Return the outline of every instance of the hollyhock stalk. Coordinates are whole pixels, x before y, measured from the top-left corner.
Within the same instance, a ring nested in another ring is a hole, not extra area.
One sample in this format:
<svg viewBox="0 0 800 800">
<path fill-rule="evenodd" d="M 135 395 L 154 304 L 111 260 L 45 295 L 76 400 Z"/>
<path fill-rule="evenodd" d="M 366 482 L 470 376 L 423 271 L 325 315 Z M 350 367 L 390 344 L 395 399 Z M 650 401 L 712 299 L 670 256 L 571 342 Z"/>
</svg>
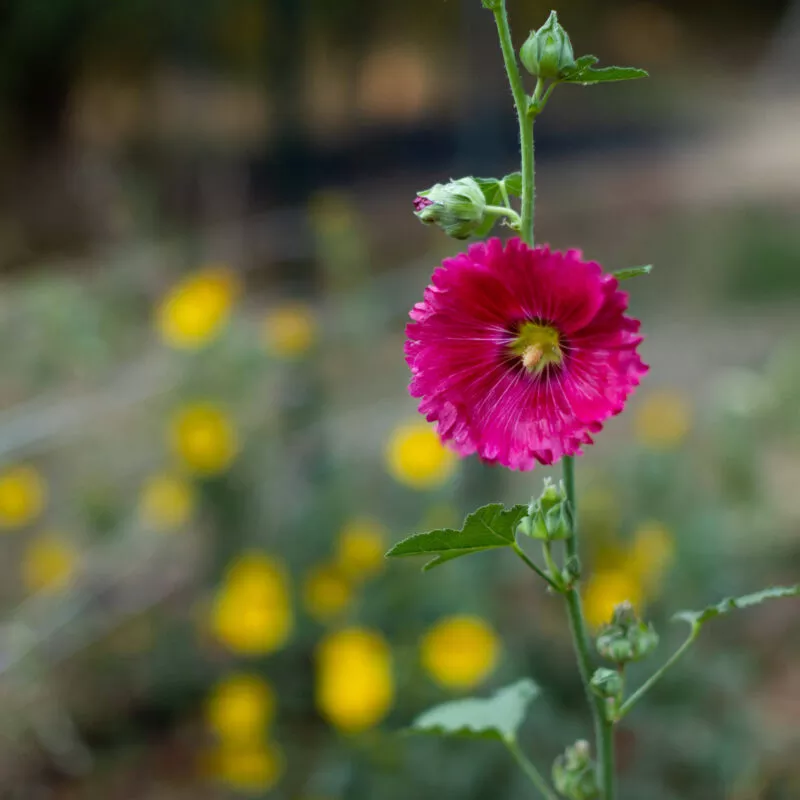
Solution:
<svg viewBox="0 0 800 800">
<path fill-rule="evenodd" d="M 547 246 L 534 247 L 534 123 L 558 83 L 590 85 L 647 77 L 646 71 L 631 67 L 594 67 L 598 60 L 593 54 L 576 58 L 568 35 L 553 12 L 543 26 L 530 34 L 520 53 L 523 67 L 538 80 L 531 96 L 526 95 L 511 38 L 504 0 L 481 0 L 493 14 L 519 122 L 521 171 L 498 178 L 462 177 L 418 192 L 414 205 L 416 218 L 456 239 L 483 238 L 434 269 L 422 300 L 410 310 L 404 354 L 412 375 L 409 391 L 443 443 L 462 456 L 476 455 L 485 462 L 521 471 L 562 460 L 563 481 L 557 486 L 547 477 L 541 494 L 526 505 L 488 504 L 467 515 L 461 529 L 445 528 L 414 534 L 392 546 L 387 557 L 427 556 L 425 571 L 472 553 L 509 548 L 555 592 L 564 596 L 579 669 L 594 720 L 595 748 L 582 738 L 567 747 L 551 766 L 551 785 L 526 756 L 517 738 L 527 707 L 540 691 L 531 679 L 520 680 L 487 697 L 443 703 L 419 715 L 410 728 L 417 733 L 500 739 L 544 800 L 615 800 L 614 726 L 688 649 L 707 620 L 775 598 L 800 596 L 800 585 L 770 588 L 675 616 L 692 626 L 688 640 L 626 700 L 625 664 L 650 656 L 658 645 L 658 634 L 628 601 L 618 604 L 594 640 L 598 656 L 612 666 L 594 667 L 578 585 L 581 579 L 574 458 L 612 416 L 619 414 L 647 368 L 638 355 L 640 321 L 626 315 L 629 297 L 618 282 L 650 272 L 649 265 L 607 272 L 596 262 L 583 260 L 580 250 L 553 251 Z M 545 566 L 541 568 L 527 555 L 521 541 L 539 540 Z M 497 222 L 521 234 L 504 241 L 486 237 Z M 521 197 L 521 216 L 511 207 L 509 196 Z M 560 565 L 552 547 L 562 543 L 564 560 Z"/>
<path fill-rule="evenodd" d="M 535 185 L 533 120 L 528 114 L 528 101 L 512 41 L 505 0 L 499 0 L 493 10 L 505 66 L 519 122 L 522 187 L 520 238 L 530 246 L 534 247 L 534 219 Z M 538 80 L 535 93 L 537 100 L 541 90 L 541 81 Z"/>
<path fill-rule="evenodd" d="M 497 0 L 493 11 L 506 71 L 514 101 L 519 123 L 522 189 L 520 238 L 530 246 L 534 247 L 535 177 L 534 115 L 529 114 L 529 103 L 540 102 L 543 80 L 539 77 L 531 102 L 526 95 L 512 40 L 505 0 Z M 598 767 L 598 781 L 604 800 L 615 800 L 615 761 L 613 724 L 608 722 L 603 707 L 603 700 L 591 691 L 590 682 L 592 671 L 589 640 L 579 590 L 574 584 L 565 593 L 570 625 L 580 673 L 586 695 L 592 711 Z M 572 529 L 566 543 L 567 558 L 578 558 L 577 502 L 574 474 L 574 456 L 566 455 L 561 459 L 567 500 L 572 512 Z"/>
</svg>

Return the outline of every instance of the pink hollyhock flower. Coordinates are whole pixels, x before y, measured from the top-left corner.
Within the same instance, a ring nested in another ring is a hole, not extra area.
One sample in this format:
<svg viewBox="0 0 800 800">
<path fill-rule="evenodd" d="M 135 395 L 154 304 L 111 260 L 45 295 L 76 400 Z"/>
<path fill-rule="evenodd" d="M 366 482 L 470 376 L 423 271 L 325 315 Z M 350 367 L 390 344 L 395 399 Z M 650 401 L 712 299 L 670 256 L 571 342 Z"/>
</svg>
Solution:
<svg viewBox="0 0 800 800">
<path fill-rule="evenodd" d="M 622 412 L 626 400 L 648 368 L 637 354 L 639 321 L 626 316 L 628 294 L 619 290 L 617 278 L 603 273 L 598 263 L 582 261 L 580 251 L 552 252 L 547 246 L 531 248 L 515 237 L 504 245 L 495 237 L 443 262 L 433 275 L 422 302 L 413 307 L 407 328 L 406 359 L 413 374 L 409 393 L 421 399 L 419 409 L 429 421 L 436 421 L 439 437 L 463 456 L 477 452 L 481 459 L 516 469 L 532 469 L 536 461 L 548 465 L 565 455 L 579 454 L 608 417 Z"/>
</svg>

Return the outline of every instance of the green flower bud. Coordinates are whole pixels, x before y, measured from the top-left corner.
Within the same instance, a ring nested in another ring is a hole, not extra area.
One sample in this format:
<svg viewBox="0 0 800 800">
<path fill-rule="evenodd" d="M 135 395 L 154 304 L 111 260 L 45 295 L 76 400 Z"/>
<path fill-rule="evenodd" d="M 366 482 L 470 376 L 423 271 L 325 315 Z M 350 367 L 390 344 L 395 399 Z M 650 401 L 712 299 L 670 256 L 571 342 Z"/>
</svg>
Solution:
<svg viewBox="0 0 800 800">
<path fill-rule="evenodd" d="M 581 575 L 581 566 L 579 558 L 576 556 L 572 556 L 567 559 L 562 572 L 562 576 L 565 586 L 570 587 L 574 586 L 580 579 Z"/>
<path fill-rule="evenodd" d="M 553 782 L 557 791 L 569 800 L 595 800 L 599 795 L 599 788 L 596 781 L 596 776 L 588 742 L 580 739 L 555 760 L 552 771 Z"/>
<path fill-rule="evenodd" d="M 556 12 L 552 11 L 546 23 L 537 31 L 532 31 L 520 51 L 520 58 L 524 66 L 532 75 L 542 78 L 556 80 L 567 70 L 575 66 L 574 54 L 568 34 L 558 22 Z"/>
<path fill-rule="evenodd" d="M 425 191 L 420 192 L 414 202 L 415 214 L 424 224 L 438 224 L 448 236 L 458 239 L 466 239 L 479 228 L 484 219 L 486 207 L 485 197 L 476 181 L 471 176 L 444 184 L 437 184 Z"/>
<path fill-rule="evenodd" d="M 590 682 L 590 687 L 593 693 L 604 700 L 604 706 L 607 719 L 614 720 L 623 698 L 624 688 L 624 677 L 619 671 L 605 668 L 598 668 L 593 675 Z"/>
<path fill-rule="evenodd" d="M 597 696 L 605 698 L 612 697 L 617 699 L 621 698 L 624 688 L 624 680 L 621 674 L 616 670 L 605 668 L 598 668 L 592 676 L 590 684 L 592 690 Z"/>
<path fill-rule="evenodd" d="M 619 664 L 640 660 L 650 654 L 658 644 L 659 638 L 652 625 L 639 620 L 631 604 L 626 602 L 616 606 L 611 622 L 602 629 L 597 638 L 596 644 L 598 652 L 602 657 Z"/>
<path fill-rule="evenodd" d="M 571 533 L 572 525 L 571 516 L 563 484 L 555 486 L 550 479 L 546 477 L 542 493 L 539 498 L 529 503 L 527 519 L 531 521 L 521 530 L 533 538 L 548 541 L 568 538 Z"/>
</svg>

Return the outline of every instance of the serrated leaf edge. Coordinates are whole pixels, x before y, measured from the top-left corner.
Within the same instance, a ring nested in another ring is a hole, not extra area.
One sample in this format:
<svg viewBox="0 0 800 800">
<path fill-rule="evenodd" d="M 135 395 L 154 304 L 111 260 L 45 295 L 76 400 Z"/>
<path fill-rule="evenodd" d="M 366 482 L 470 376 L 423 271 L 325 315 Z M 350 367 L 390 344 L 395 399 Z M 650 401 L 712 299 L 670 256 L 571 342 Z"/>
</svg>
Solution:
<svg viewBox="0 0 800 800">
<path fill-rule="evenodd" d="M 683 621 L 693 626 L 700 625 L 719 616 L 723 616 L 735 610 L 742 610 L 756 606 L 769 600 L 800 596 L 800 583 L 792 586 L 786 586 L 770 587 L 761 591 L 735 597 L 725 597 L 719 603 L 707 606 L 699 611 L 693 611 L 689 610 L 677 612 L 671 617 L 675 621 Z"/>
</svg>

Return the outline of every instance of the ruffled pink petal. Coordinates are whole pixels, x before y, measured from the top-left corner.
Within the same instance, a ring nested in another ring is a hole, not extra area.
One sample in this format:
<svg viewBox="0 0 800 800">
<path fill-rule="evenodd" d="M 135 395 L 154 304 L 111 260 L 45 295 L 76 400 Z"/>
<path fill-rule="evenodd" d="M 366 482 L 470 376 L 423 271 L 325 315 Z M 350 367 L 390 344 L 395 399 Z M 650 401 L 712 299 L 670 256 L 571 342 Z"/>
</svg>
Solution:
<svg viewBox="0 0 800 800">
<path fill-rule="evenodd" d="M 627 297 L 612 276 L 604 275 L 598 263 L 582 261 L 579 251 L 552 252 L 546 247 L 531 248 L 514 238 L 504 246 L 499 239 L 491 239 L 447 260 L 435 271 L 422 301 L 411 310 L 405 352 L 412 374 L 410 394 L 421 399 L 419 410 L 435 423 L 441 439 L 462 455 L 476 453 L 485 461 L 525 471 L 537 463 L 550 464 L 566 455 L 578 455 L 607 418 L 619 413 L 647 368 L 635 352 L 641 340 L 638 321 L 625 316 Z M 509 348 L 522 324 L 529 321 L 554 327 L 560 334 L 564 361 L 539 374 L 529 373 Z"/>
</svg>

